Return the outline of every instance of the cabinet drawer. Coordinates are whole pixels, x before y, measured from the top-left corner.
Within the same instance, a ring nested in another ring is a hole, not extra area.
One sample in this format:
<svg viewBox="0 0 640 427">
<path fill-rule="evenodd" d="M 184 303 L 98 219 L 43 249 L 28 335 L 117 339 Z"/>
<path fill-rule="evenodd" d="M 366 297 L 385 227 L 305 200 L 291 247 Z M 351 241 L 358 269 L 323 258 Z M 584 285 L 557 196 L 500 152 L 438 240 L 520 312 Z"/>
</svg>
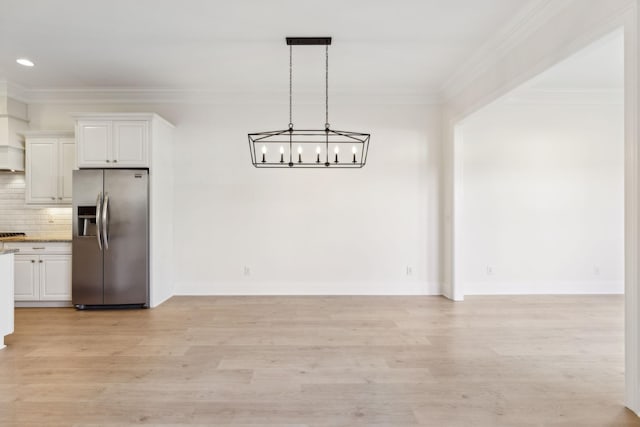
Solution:
<svg viewBox="0 0 640 427">
<path fill-rule="evenodd" d="M 19 253 L 20 254 L 71 254 L 71 242 L 4 242 L 4 249 L 18 249 Z"/>
</svg>

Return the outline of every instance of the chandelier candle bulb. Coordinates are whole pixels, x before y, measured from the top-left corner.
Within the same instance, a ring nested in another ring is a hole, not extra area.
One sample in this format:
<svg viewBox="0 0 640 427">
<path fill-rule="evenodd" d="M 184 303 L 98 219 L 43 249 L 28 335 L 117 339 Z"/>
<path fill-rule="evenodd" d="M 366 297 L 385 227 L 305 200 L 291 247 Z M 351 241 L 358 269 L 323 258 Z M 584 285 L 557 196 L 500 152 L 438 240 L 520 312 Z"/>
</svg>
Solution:
<svg viewBox="0 0 640 427">
<path fill-rule="evenodd" d="M 282 146 L 280 146 L 280 163 L 283 163 L 284 161 L 284 147 Z"/>
<path fill-rule="evenodd" d="M 317 146 L 316 150 L 317 158 L 316 163 L 320 163 L 320 156 L 321 150 L 320 146 Z"/>
<path fill-rule="evenodd" d="M 267 149 L 266 145 L 263 145 L 262 148 L 262 163 L 265 163 L 266 161 L 265 157 L 266 155 Z"/>
<path fill-rule="evenodd" d="M 357 163 L 356 158 L 357 149 L 356 146 L 354 146 L 352 147 L 353 159 L 353 163 Z"/>
<path fill-rule="evenodd" d="M 302 163 L 301 155 L 303 150 L 302 148 L 303 147 L 299 145 L 298 148 L 298 163 Z"/>
<path fill-rule="evenodd" d="M 338 156 L 339 150 L 339 146 L 336 146 L 334 150 L 335 156 L 335 163 L 339 163 Z"/>
</svg>

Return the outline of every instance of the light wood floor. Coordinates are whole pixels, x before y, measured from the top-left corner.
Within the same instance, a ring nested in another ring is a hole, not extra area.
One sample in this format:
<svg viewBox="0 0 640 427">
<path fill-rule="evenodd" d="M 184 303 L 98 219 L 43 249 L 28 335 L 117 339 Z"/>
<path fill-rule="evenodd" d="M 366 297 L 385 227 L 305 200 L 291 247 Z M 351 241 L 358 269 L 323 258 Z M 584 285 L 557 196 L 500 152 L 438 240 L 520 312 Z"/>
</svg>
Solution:
<svg viewBox="0 0 640 427">
<path fill-rule="evenodd" d="M 17 309 L 15 334 L 7 338 L 8 348 L 0 352 L 0 426 L 116 425 L 301 426 L 621 426 L 640 426 L 639 420 L 623 406 L 623 298 L 619 296 L 523 297 L 472 297 L 459 304 L 437 297 L 176 297 L 154 310 L 77 312 L 72 309 Z"/>
</svg>

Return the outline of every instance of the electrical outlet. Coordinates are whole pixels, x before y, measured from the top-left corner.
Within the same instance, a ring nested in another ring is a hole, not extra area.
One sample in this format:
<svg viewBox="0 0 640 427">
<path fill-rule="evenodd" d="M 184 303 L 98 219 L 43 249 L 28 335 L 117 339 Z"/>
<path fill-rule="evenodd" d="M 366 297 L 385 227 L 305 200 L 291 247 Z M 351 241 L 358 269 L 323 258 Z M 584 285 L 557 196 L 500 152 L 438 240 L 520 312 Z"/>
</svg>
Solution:
<svg viewBox="0 0 640 427">
<path fill-rule="evenodd" d="M 486 273 L 487 275 L 491 275 L 493 274 L 493 270 L 492 266 L 487 266 L 486 269 Z"/>
<path fill-rule="evenodd" d="M 406 275 L 408 276 L 412 276 L 413 272 L 412 266 L 409 266 L 409 264 L 406 268 Z"/>
<path fill-rule="evenodd" d="M 244 276 L 249 276 L 251 275 L 251 271 L 250 267 L 246 266 L 244 266 L 243 272 Z"/>
</svg>

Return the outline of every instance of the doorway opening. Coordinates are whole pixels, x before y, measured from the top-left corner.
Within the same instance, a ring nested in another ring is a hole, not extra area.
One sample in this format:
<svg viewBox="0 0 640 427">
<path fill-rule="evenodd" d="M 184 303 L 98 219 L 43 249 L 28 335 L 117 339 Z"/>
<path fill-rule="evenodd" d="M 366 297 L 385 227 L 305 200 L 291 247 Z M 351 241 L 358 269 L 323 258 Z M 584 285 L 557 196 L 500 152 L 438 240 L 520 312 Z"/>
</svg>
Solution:
<svg viewBox="0 0 640 427">
<path fill-rule="evenodd" d="M 465 295 L 526 294 L 624 294 L 624 36 L 621 29 L 601 39 L 465 119 L 456 129 L 457 162 L 461 166 L 456 184 L 460 200 L 460 222 L 456 224 L 461 249 L 456 275 Z"/>
<path fill-rule="evenodd" d="M 625 296 L 625 119 L 625 70 L 625 37 L 623 28 L 609 34 L 459 122 L 455 127 L 454 150 L 455 243 L 455 294 L 460 297 L 474 295 L 540 295 L 529 300 L 540 307 L 539 316 L 521 327 L 523 341 L 514 354 L 544 352 L 567 364 L 556 373 L 566 374 L 580 364 L 592 367 L 575 378 L 589 382 L 594 371 L 609 372 L 600 383 L 602 391 L 607 390 L 607 403 L 621 405 L 625 400 L 625 374 L 627 404 L 633 401 L 633 364 L 625 366 Z M 555 337 L 536 336 L 536 322 L 557 322 L 559 335 Z M 550 318 L 547 308 L 555 305 L 554 318 Z M 633 352 L 627 336 L 627 355 Z M 611 316 L 601 316 L 603 306 Z M 607 360 L 608 365 L 597 365 L 597 361 Z M 596 335 L 582 334 L 586 331 L 596 331 Z M 575 392 L 582 390 L 576 380 Z M 505 310 L 495 307 L 498 315 Z"/>
</svg>

